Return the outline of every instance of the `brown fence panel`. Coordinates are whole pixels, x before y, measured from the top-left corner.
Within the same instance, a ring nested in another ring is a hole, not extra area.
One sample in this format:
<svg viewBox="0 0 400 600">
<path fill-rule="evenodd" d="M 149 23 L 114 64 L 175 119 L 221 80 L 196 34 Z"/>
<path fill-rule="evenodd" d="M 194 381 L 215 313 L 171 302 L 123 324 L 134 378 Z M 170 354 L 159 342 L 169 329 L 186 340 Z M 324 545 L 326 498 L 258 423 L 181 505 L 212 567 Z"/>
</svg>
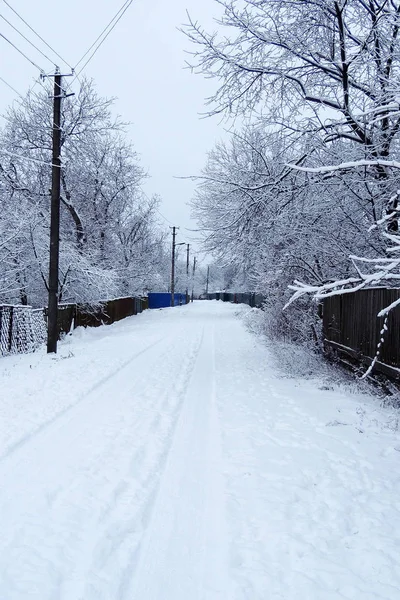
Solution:
<svg viewBox="0 0 400 600">
<path fill-rule="evenodd" d="M 147 307 L 148 309 L 148 301 L 146 297 L 146 299 L 141 297 L 136 297 L 135 300 L 135 307 L 136 313 L 134 314 L 139 314 L 143 312 Z M 147 300 L 147 304 L 146 306 L 146 302 Z"/>
<path fill-rule="evenodd" d="M 58 325 L 59 339 L 62 334 L 68 334 L 75 325 L 76 308 L 76 304 L 66 304 L 58 306 Z"/>
<path fill-rule="evenodd" d="M 29 306 L 0 305 L 0 356 L 16 353 L 32 352 L 46 341 L 47 334 L 47 309 L 34 309 Z M 80 326 L 89 327 L 95 327 L 105 324 L 109 324 L 139 313 L 148 308 L 148 298 L 126 297 L 98 304 L 94 307 L 87 304 L 61 304 L 58 308 L 58 328 L 59 336 L 69 333 L 71 329 Z"/>
<path fill-rule="evenodd" d="M 75 326 L 96 327 L 104 324 L 108 325 L 130 316 L 136 315 L 141 305 L 136 297 L 125 297 L 104 302 L 95 307 L 87 305 L 77 305 L 76 310 L 76 315 Z"/>
<path fill-rule="evenodd" d="M 372 360 L 375 357 L 385 319 L 377 316 L 381 310 L 400 298 L 400 289 L 375 288 L 337 295 L 323 300 L 323 331 L 325 342 L 333 347 L 340 346 L 344 349 L 348 349 L 352 351 L 353 356 Z M 399 342 L 400 320 L 400 305 L 390 312 L 387 323 L 388 329 L 383 336 L 384 340 L 380 350 L 379 362 L 393 367 L 400 368 L 400 346 Z"/>
<path fill-rule="evenodd" d="M 261 308 L 263 304 L 265 301 L 265 296 L 261 294 L 257 294 L 257 292 L 254 296 L 254 299 L 255 307 L 260 308 Z"/>
<path fill-rule="evenodd" d="M 121 320 L 125 318 L 136 314 L 136 302 L 134 297 L 127 297 L 109 301 L 106 306 L 106 311 L 109 316 L 109 319 L 111 323 Z"/>
<path fill-rule="evenodd" d="M 94 307 L 89 305 L 79 304 L 76 307 L 75 327 L 83 326 L 84 327 L 98 327 L 104 323 L 104 319 L 109 319 L 104 314 L 104 308 Z"/>
<path fill-rule="evenodd" d="M 400 307 L 397 307 L 390 312 L 387 325 L 388 326 L 388 330 L 384 336 L 384 342 L 382 348 L 381 360 L 387 364 L 400 367 Z M 392 303 L 400 297 L 400 290 L 390 289 L 392 290 L 387 290 L 387 295 L 385 298 L 385 302 L 389 299 L 389 303 Z"/>
</svg>

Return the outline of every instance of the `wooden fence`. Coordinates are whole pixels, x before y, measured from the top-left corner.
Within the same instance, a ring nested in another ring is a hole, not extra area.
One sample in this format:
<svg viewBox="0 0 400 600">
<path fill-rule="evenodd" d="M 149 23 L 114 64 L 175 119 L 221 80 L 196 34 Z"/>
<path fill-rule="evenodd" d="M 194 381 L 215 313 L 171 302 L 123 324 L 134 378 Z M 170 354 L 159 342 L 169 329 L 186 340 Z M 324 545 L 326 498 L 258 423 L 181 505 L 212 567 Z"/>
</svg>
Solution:
<svg viewBox="0 0 400 600">
<path fill-rule="evenodd" d="M 127 297 L 101 302 L 96 307 L 86 304 L 65 304 L 59 306 L 58 317 L 59 333 L 68 333 L 71 329 L 79 326 L 90 327 L 97 327 L 104 324 L 108 325 L 130 316 L 139 314 L 144 310 L 148 308 L 148 299 L 140 297 Z"/>
<path fill-rule="evenodd" d="M 0 310 L 0 355 L 32 352 L 45 342 L 47 335 L 47 322 L 46 309 L 34 309 L 29 306 L 21 306 L 1 305 Z M 89 326 L 94 327 L 115 322 L 130 316 L 138 314 L 149 307 L 147 298 L 135 297 L 126 297 L 99 303 L 96 307 L 83 304 L 64 304 L 59 306 L 58 315 L 58 325 L 59 337 L 63 334 L 69 333 L 73 328 L 80 326 Z"/>
<path fill-rule="evenodd" d="M 381 338 L 384 338 L 380 348 L 379 360 L 375 363 L 374 369 L 397 379 L 400 379 L 400 305 L 389 312 L 386 330 L 382 337 L 381 332 L 386 318 L 377 316 L 380 310 L 388 306 L 400 297 L 400 289 L 373 288 L 329 297 L 322 302 L 322 310 L 324 346 L 326 350 L 333 349 L 341 355 L 347 355 L 364 364 L 370 364 L 376 355 L 377 348 Z"/>
<path fill-rule="evenodd" d="M 379 342 L 383 339 L 380 346 L 379 359 L 375 362 L 374 369 L 391 377 L 400 380 L 400 305 L 390 311 L 387 321 L 387 330 L 381 334 L 386 318 L 377 316 L 380 311 L 400 298 L 400 289 L 373 288 L 344 294 L 339 294 L 325 299 L 320 306 L 323 323 L 323 332 L 324 348 L 326 352 L 335 352 L 341 357 L 345 356 L 350 357 L 359 364 L 370 365 L 376 355 Z M 261 307 L 265 299 L 264 295 L 252 293 L 240 293 L 218 292 L 207 295 L 207 299 L 213 299 L 236 303 L 244 303 L 254 307 Z"/>
</svg>

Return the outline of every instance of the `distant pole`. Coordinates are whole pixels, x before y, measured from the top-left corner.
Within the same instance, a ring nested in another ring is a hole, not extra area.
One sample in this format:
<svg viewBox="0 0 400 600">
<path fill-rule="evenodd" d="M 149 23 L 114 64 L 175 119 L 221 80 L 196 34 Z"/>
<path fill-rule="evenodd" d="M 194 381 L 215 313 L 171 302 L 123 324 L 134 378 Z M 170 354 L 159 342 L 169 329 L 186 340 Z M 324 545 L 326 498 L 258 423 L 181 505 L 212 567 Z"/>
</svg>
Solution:
<svg viewBox="0 0 400 600">
<path fill-rule="evenodd" d="M 206 293 L 208 296 L 209 284 L 209 276 L 210 268 L 208 265 L 207 272 L 206 289 Z"/>
<path fill-rule="evenodd" d="M 175 288 L 175 256 L 176 234 L 176 228 L 177 230 L 176 226 L 172 227 L 172 253 L 171 274 L 171 297 L 170 304 L 173 308 L 175 304 L 174 300 Z"/>
<path fill-rule="evenodd" d="M 58 326 L 57 322 L 58 312 L 58 292 L 59 270 L 59 239 L 60 217 L 60 196 L 61 162 L 60 158 L 61 150 L 61 121 L 62 77 L 57 68 L 54 80 L 53 130 L 52 151 L 52 178 L 51 201 L 50 236 L 50 257 L 49 272 L 48 295 L 48 326 L 47 353 L 57 353 Z"/>
<path fill-rule="evenodd" d="M 195 255 L 193 262 L 192 279 L 192 289 L 191 298 L 191 302 L 193 302 L 194 298 L 194 279 L 196 267 L 196 257 Z"/>
<path fill-rule="evenodd" d="M 190 244 L 187 244 L 187 252 L 186 271 L 186 304 L 188 304 L 189 300 L 188 285 L 189 287 L 189 260 Z"/>
</svg>

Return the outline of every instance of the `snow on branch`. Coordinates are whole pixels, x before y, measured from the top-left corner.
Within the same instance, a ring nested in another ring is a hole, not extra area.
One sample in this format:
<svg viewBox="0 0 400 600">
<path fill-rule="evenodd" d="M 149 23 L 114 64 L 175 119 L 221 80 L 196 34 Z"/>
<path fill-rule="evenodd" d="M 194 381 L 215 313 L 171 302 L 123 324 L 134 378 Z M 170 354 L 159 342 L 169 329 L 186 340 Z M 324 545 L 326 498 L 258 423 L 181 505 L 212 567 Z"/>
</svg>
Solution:
<svg viewBox="0 0 400 600">
<path fill-rule="evenodd" d="M 346 162 L 335 165 L 316 167 L 299 166 L 298 164 L 288 163 L 285 166 L 292 169 L 310 173 L 326 173 L 347 170 L 362 167 L 388 167 L 400 169 L 400 162 L 383 160 L 377 159 L 379 160 L 362 160 Z"/>
<path fill-rule="evenodd" d="M 357 291 L 382 284 L 395 283 L 400 283 L 400 258 L 392 258 L 382 257 L 372 258 L 350 255 L 349 259 L 352 263 L 357 273 L 358 277 L 351 277 L 344 279 L 328 282 L 321 285 L 311 285 L 295 280 L 292 285 L 288 286 L 294 293 L 286 304 L 284 310 L 301 297 L 307 295 L 311 296 L 317 302 L 332 296 L 356 292 Z M 386 253 L 389 254 L 400 250 L 400 235 L 382 231 L 382 236 L 394 244 L 386 248 Z M 400 305 L 400 298 L 388 306 L 383 308 L 376 316 L 380 317 L 388 315 L 396 306 Z M 372 268 L 372 272 L 362 273 L 361 266 Z"/>
</svg>

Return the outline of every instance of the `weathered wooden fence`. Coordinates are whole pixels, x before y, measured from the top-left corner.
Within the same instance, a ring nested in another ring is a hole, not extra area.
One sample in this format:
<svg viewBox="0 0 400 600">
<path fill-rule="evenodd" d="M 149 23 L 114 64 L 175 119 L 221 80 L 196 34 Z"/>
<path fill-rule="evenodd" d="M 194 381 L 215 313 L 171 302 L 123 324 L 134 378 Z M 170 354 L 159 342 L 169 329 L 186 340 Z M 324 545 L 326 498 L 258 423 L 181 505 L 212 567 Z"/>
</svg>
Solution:
<svg viewBox="0 0 400 600">
<path fill-rule="evenodd" d="M 34 309 L 28 306 L 21 306 L 1 305 L 0 310 L 0 355 L 32 352 L 45 342 L 47 337 L 47 322 L 46 309 Z M 80 326 L 89 326 L 94 327 L 115 322 L 130 316 L 138 314 L 149 307 L 147 298 L 133 297 L 126 297 L 99 303 L 96 307 L 86 304 L 64 304 L 59 306 L 58 317 L 58 324 L 59 336 L 68 333 L 74 328 Z"/>
<path fill-rule="evenodd" d="M 323 332 L 324 348 L 327 353 L 333 351 L 340 356 L 348 356 L 360 364 L 370 365 L 376 356 L 378 345 L 380 341 L 379 356 L 374 365 L 374 369 L 396 379 L 400 379 L 400 305 L 389 312 L 387 323 L 387 329 L 381 334 L 386 318 L 377 316 L 380 311 L 400 298 L 400 289 L 375 288 L 335 295 L 324 300 L 320 306 L 323 323 Z M 207 299 L 235 303 L 244 303 L 254 307 L 261 307 L 266 297 L 260 294 L 245 293 L 217 292 L 206 295 Z"/>
<path fill-rule="evenodd" d="M 322 310 L 324 346 L 326 350 L 333 349 L 341 355 L 347 355 L 362 363 L 371 364 L 376 354 L 378 343 L 383 339 L 380 348 L 379 358 L 375 364 L 374 369 L 392 377 L 400 378 L 400 306 L 390 311 L 387 322 L 387 329 L 383 335 L 380 335 L 386 318 L 377 316 L 382 309 L 388 306 L 400 297 L 400 289 L 373 288 L 329 297 L 322 302 Z"/>
<path fill-rule="evenodd" d="M 67 304 L 59 306 L 59 331 L 62 333 L 68 333 L 71 329 L 79 326 L 90 327 L 96 327 L 104 324 L 108 325 L 130 316 L 136 315 L 148 308 L 148 299 L 140 297 L 126 297 L 99 303 L 97 306 L 85 304 Z"/>
</svg>

